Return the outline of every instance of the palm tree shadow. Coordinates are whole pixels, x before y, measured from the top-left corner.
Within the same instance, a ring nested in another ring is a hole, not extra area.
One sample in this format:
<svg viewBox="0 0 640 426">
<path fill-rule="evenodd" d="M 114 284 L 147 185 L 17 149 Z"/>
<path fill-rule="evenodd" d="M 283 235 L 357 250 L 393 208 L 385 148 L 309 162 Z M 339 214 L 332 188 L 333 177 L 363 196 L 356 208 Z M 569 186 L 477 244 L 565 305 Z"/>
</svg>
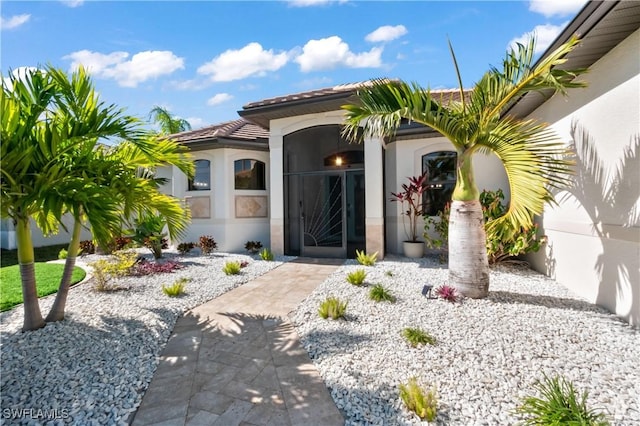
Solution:
<svg viewBox="0 0 640 426">
<path fill-rule="evenodd" d="M 640 134 L 632 135 L 621 159 L 614 170 L 610 170 L 597 148 L 604 143 L 598 144 L 587 128 L 574 120 L 571 126 L 576 175 L 572 186 L 558 198 L 561 203 L 570 203 L 586 212 L 592 225 L 592 234 L 598 237 L 602 250 L 593 268 L 593 272 L 597 274 L 599 282 L 596 304 L 615 310 L 621 301 L 627 304 L 623 306 L 624 312 L 617 311 L 622 315 L 629 314 L 629 323 L 636 324 L 640 323 L 640 269 L 637 256 L 630 255 L 625 246 L 637 253 L 637 247 L 632 246 L 637 239 L 638 228 L 640 224 L 640 159 L 639 155 L 640 141 Z M 548 267 L 555 268 L 555 263 L 547 263 Z"/>
</svg>

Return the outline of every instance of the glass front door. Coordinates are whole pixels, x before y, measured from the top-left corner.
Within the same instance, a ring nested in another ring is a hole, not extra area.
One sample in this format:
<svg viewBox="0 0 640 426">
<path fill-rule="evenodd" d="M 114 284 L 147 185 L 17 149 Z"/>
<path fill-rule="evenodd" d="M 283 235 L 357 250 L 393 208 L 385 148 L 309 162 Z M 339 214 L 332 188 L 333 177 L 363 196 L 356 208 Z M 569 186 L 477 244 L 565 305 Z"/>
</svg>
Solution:
<svg viewBox="0 0 640 426">
<path fill-rule="evenodd" d="M 312 257 L 346 257 L 345 208 L 344 186 L 345 182 L 343 173 L 325 173 L 301 176 L 300 195 L 300 203 L 301 255 Z"/>
</svg>

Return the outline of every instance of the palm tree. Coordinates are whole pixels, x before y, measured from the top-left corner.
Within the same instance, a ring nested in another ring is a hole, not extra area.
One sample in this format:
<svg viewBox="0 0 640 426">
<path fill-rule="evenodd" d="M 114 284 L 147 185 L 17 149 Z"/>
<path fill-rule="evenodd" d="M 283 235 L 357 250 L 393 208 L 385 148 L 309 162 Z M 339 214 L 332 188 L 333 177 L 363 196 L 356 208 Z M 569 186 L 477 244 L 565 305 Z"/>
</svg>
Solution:
<svg viewBox="0 0 640 426">
<path fill-rule="evenodd" d="M 583 87 L 585 83 L 573 81 L 584 69 L 568 70 L 557 67 L 567 61 L 563 59 L 580 41 L 575 37 L 532 66 L 536 40 L 532 39 L 526 45 L 518 44 L 516 49 L 509 49 L 503 62 L 503 69 L 492 68 L 474 85 L 470 95 L 464 92 L 454 50 L 450 47 L 460 87 L 459 101 L 434 94 L 415 83 L 409 84 L 401 81 L 375 80 L 372 85 L 361 88 L 358 92 L 359 104 L 345 105 L 346 115 L 344 133 L 350 139 L 357 140 L 362 125 L 365 137 L 388 137 L 393 135 L 403 120 L 420 123 L 437 131 L 448 139 L 457 151 L 457 181 L 453 192 L 449 228 L 449 282 L 467 297 L 481 298 L 487 296 L 489 281 L 486 242 L 481 205 L 472 166 L 472 155 L 493 153 L 501 160 L 507 174 L 511 192 L 511 200 L 507 213 L 491 224 L 499 232 L 512 233 L 521 226 L 530 226 L 534 215 L 542 213 L 545 202 L 553 202 L 553 197 L 549 187 L 564 185 L 571 172 L 571 162 L 567 158 L 568 151 L 556 135 L 544 124 L 531 119 L 524 120 L 507 114 L 508 108 L 521 97 L 530 92 L 566 93 L 567 88 Z"/>
<path fill-rule="evenodd" d="M 56 299 L 46 320 L 55 321 L 63 319 L 67 295 L 78 249 L 81 229 L 86 220 L 91 226 L 94 237 L 100 242 L 106 242 L 121 229 L 122 222 L 136 212 L 154 210 L 166 216 L 170 234 L 178 236 L 185 230 L 189 217 L 177 200 L 159 192 L 157 183 L 152 177 L 153 168 L 163 163 L 175 165 L 188 175 L 192 172 L 191 161 L 182 148 L 169 141 L 159 141 L 140 130 L 140 122 L 112 105 L 107 106 L 99 101 L 90 78 L 82 68 L 68 78 L 67 73 L 48 66 L 45 72 L 33 71 L 23 79 L 9 78 L 7 85 L 3 83 L 2 114 L 2 217 L 11 217 L 16 225 L 19 259 L 21 266 L 25 312 L 23 330 L 32 330 L 44 326 L 37 299 L 35 278 L 33 274 L 33 245 L 31 240 L 29 219 L 33 217 L 40 228 L 46 233 L 56 232 L 64 214 L 69 213 L 74 220 L 65 268 Z M 114 137 L 129 139 L 115 148 L 107 148 L 99 144 L 100 139 Z"/>
<path fill-rule="evenodd" d="M 160 133 L 164 135 L 174 134 L 185 131 L 191 130 L 191 125 L 187 120 L 175 117 L 165 108 L 156 105 L 150 112 L 149 119 L 160 126 Z"/>
</svg>

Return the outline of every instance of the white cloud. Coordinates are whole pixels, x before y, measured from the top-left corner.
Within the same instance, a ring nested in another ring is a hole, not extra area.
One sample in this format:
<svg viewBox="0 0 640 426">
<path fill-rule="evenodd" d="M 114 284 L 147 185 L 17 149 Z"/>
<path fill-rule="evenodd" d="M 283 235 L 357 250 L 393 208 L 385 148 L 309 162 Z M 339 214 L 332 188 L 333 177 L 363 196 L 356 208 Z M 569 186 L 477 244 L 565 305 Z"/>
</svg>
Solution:
<svg viewBox="0 0 640 426">
<path fill-rule="evenodd" d="M 203 89 L 210 86 L 211 83 L 207 80 L 201 79 L 175 80 L 170 82 L 169 85 L 173 88 L 177 90 L 192 90 L 194 91 Z"/>
<path fill-rule="evenodd" d="M 85 0 L 60 0 L 62 3 L 69 7 L 74 8 L 83 5 L 84 1 Z"/>
<path fill-rule="evenodd" d="M 392 26 L 386 25 L 378 28 L 374 31 L 368 34 L 365 38 L 366 41 L 371 42 L 382 42 L 391 41 L 396 39 L 408 33 L 406 27 L 402 25 Z"/>
<path fill-rule="evenodd" d="M 569 22 L 564 22 L 563 24 L 557 25 L 548 24 L 536 26 L 533 30 L 513 39 L 509 43 L 508 48 L 515 48 L 516 43 L 526 44 L 533 34 L 536 38 L 536 43 L 535 54 L 541 53 L 545 51 L 557 37 Z"/>
<path fill-rule="evenodd" d="M 259 76 L 263 76 L 269 71 L 275 71 L 283 67 L 289 60 L 289 56 L 286 52 L 276 53 L 272 50 L 264 50 L 260 43 L 252 42 L 238 50 L 228 50 L 199 67 L 197 71 L 199 74 L 210 75 L 213 81 L 222 82 L 238 80 L 254 75 Z"/>
<path fill-rule="evenodd" d="M 85 50 L 70 53 L 62 59 L 72 59 L 71 70 L 75 70 L 81 65 L 85 66 L 90 72 L 98 77 L 116 80 L 121 87 L 136 87 L 140 83 L 163 75 L 167 75 L 184 68 L 184 59 L 176 56 L 171 51 L 145 51 L 137 53 L 127 60 L 129 53 L 120 51 L 107 54 Z"/>
<path fill-rule="evenodd" d="M 348 0 L 288 0 L 288 4 L 293 7 L 306 7 L 323 6 L 328 5 L 332 3 L 337 3 L 342 4 L 347 3 Z"/>
<path fill-rule="evenodd" d="M 295 60 L 300 66 L 301 71 L 305 72 L 332 69 L 342 65 L 351 68 L 376 68 L 382 66 L 381 56 L 383 49 L 379 47 L 372 48 L 370 51 L 356 54 L 350 51 L 349 46 L 339 36 L 334 36 L 323 39 L 308 41 L 303 48 L 303 52 Z"/>
<path fill-rule="evenodd" d="M 205 123 L 203 119 L 199 117 L 188 117 L 186 119 L 194 130 L 195 129 L 201 128 L 205 126 Z"/>
<path fill-rule="evenodd" d="M 572 15 L 578 12 L 583 7 L 587 0 L 530 0 L 529 9 L 530 11 L 542 14 L 546 17 L 557 16 L 563 16 Z"/>
<path fill-rule="evenodd" d="M 22 14 L 20 15 L 15 15 L 8 18 L 0 17 L 0 28 L 3 30 L 9 30 L 14 29 L 28 22 L 31 16 L 30 14 Z"/>
<path fill-rule="evenodd" d="M 212 97 L 207 100 L 207 105 L 212 106 L 218 105 L 233 99 L 233 96 L 227 93 L 218 93 Z"/>
</svg>

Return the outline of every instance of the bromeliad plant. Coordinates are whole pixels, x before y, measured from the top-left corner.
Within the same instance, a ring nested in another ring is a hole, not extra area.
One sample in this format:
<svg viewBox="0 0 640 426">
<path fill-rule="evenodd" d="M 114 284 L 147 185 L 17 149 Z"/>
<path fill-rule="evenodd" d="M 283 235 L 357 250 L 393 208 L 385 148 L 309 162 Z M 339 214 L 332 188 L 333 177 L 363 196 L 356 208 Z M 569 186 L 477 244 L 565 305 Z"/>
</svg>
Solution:
<svg viewBox="0 0 640 426">
<path fill-rule="evenodd" d="M 158 259 L 162 257 L 162 250 L 168 248 L 168 246 L 165 233 L 163 232 L 166 222 L 162 216 L 158 215 L 147 214 L 135 220 L 135 228 L 133 231 L 132 239 L 139 244 L 143 245 L 151 251 L 155 259 Z"/>
<path fill-rule="evenodd" d="M 406 221 L 403 221 L 404 229 L 408 239 L 407 241 L 414 242 L 418 242 L 418 232 L 417 227 L 418 219 L 422 217 L 424 213 L 423 208 L 423 195 L 427 187 L 427 174 L 408 178 L 408 184 L 402 184 L 402 191 L 395 193 L 391 193 L 392 196 L 391 201 L 401 203 L 402 215 L 408 219 L 408 228 Z"/>
<path fill-rule="evenodd" d="M 535 41 L 533 37 L 526 45 L 520 44 L 508 51 L 500 69 L 491 67 L 473 86 L 472 90 L 465 90 L 452 47 L 450 48 L 460 88 L 457 92 L 433 92 L 417 84 L 381 79 L 362 85 L 357 92 L 357 102 L 342 107 L 347 111 L 342 134 L 349 140 L 360 141 L 366 138 L 392 138 L 402 123 L 406 121 L 423 125 L 438 132 L 449 140 L 457 152 L 456 185 L 453 191 L 449 232 L 449 269 L 450 281 L 464 296 L 478 298 L 487 297 L 489 286 L 489 273 L 481 206 L 473 168 L 473 157 L 477 154 L 493 154 L 502 161 L 510 185 L 511 199 L 508 212 L 490 226 L 506 234 L 514 234 L 521 226 L 530 227 L 532 215 L 541 214 L 545 204 L 554 200 L 552 187 L 563 188 L 570 182 L 571 168 L 570 153 L 563 142 L 547 124 L 531 119 L 521 119 L 509 113 L 509 108 L 518 100 L 530 93 L 544 93 L 547 97 L 557 92 L 566 94 L 567 89 L 587 86 L 584 82 L 575 79 L 586 69 L 567 69 L 561 66 L 566 63 L 565 57 L 578 45 L 579 39 L 573 36 L 569 41 L 535 62 Z"/>
</svg>

